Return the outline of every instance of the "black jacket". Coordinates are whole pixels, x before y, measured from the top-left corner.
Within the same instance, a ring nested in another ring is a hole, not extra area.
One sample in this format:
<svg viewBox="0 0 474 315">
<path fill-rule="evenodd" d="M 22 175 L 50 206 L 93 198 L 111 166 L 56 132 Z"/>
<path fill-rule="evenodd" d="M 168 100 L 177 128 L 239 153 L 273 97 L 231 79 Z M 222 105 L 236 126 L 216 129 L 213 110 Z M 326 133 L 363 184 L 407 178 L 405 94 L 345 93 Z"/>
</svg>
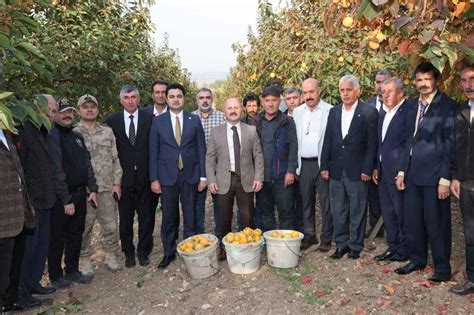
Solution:
<svg viewBox="0 0 474 315">
<path fill-rule="evenodd" d="M 39 129 L 30 122 L 26 120 L 19 130 L 19 135 L 14 138 L 23 169 L 30 203 L 36 209 L 50 209 L 54 206 L 55 202 L 54 171 L 54 163 L 53 158 L 46 141 L 47 130 L 43 127 Z"/>
<path fill-rule="evenodd" d="M 452 164 L 452 178 L 462 181 L 467 180 L 474 180 L 474 125 L 470 121 L 470 106 L 466 103 L 459 105 L 455 115 L 455 157 Z"/>
</svg>

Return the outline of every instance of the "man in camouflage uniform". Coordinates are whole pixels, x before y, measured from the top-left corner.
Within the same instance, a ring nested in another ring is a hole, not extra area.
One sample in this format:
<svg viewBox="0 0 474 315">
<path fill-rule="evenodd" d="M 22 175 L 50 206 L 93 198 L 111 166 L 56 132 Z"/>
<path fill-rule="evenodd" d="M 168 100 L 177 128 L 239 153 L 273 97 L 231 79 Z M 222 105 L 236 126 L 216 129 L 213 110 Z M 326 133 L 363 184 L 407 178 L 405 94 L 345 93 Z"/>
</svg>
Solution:
<svg viewBox="0 0 474 315">
<path fill-rule="evenodd" d="M 106 253 L 105 260 L 106 266 L 112 271 L 116 271 L 121 270 L 121 266 L 117 261 L 116 253 L 119 248 L 118 225 L 118 217 L 115 199 L 119 201 L 121 194 L 121 184 L 122 170 L 119 161 L 115 141 L 115 137 L 111 128 L 96 121 L 99 112 L 97 99 L 94 96 L 87 94 L 80 97 L 78 101 L 79 112 L 81 119 L 75 130 L 83 135 L 86 146 L 90 153 L 92 165 L 96 176 L 98 187 L 98 204 L 96 208 L 88 203 L 85 228 L 81 250 L 81 272 L 85 275 L 93 275 L 94 271 L 90 257 L 91 255 L 91 233 L 96 219 L 101 227 L 102 245 Z"/>
</svg>

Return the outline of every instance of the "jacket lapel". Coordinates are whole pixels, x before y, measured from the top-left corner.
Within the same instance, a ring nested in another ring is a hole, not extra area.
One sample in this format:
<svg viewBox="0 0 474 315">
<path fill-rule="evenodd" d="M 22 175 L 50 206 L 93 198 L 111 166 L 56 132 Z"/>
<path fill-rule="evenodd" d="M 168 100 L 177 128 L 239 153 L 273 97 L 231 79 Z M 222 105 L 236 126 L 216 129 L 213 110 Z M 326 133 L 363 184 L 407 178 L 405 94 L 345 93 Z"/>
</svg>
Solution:
<svg viewBox="0 0 474 315">
<path fill-rule="evenodd" d="M 435 95 L 426 112 L 423 117 L 423 118 L 418 127 L 418 130 L 423 127 L 423 126 L 429 117 L 433 116 L 436 111 L 437 111 L 440 101 L 442 93 L 438 90 Z M 417 108 L 417 113 L 419 110 L 418 105 L 419 99 L 418 97 Z"/>
<path fill-rule="evenodd" d="M 384 111 L 380 111 L 379 113 L 378 130 L 377 134 L 380 140 L 380 143 L 383 143 L 382 138 L 383 121 L 384 121 L 386 114 L 386 112 Z"/>
<path fill-rule="evenodd" d="M 463 104 L 462 105 L 461 114 L 464 119 L 465 119 L 469 124 L 471 119 L 470 114 L 471 110 L 467 102 Z"/>
<path fill-rule="evenodd" d="M 354 113 L 348 132 L 348 133 L 346 137 L 351 135 L 357 128 L 361 121 L 362 121 L 361 112 L 361 106 L 359 106 L 363 103 L 359 101 Z M 342 108 L 341 106 L 341 110 L 342 112 Z M 342 106 L 344 106 L 343 104 Z"/>
<path fill-rule="evenodd" d="M 124 142 L 131 146 L 131 144 L 128 137 L 127 136 L 125 128 L 125 120 L 124 116 L 123 111 L 117 116 L 118 118 L 118 126 L 119 134 L 122 138 Z"/>
<path fill-rule="evenodd" d="M 342 136 L 341 122 L 342 118 L 342 106 L 344 106 L 342 103 L 341 106 L 337 108 L 336 107 L 337 113 L 335 116 L 335 123 L 336 133 L 340 139 L 343 139 Z"/>
<path fill-rule="evenodd" d="M 246 140 L 247 140 L 248 135 L 246 125 L 242 124 L 240 124 L 241 129 L 240 142 L 240 152 L 241 162 L 242 160 L 242 153 L 244 152 L 244 148 L 247 142 Z M 227 140 L 227 135 L 226 138 Z"/>
</svg>

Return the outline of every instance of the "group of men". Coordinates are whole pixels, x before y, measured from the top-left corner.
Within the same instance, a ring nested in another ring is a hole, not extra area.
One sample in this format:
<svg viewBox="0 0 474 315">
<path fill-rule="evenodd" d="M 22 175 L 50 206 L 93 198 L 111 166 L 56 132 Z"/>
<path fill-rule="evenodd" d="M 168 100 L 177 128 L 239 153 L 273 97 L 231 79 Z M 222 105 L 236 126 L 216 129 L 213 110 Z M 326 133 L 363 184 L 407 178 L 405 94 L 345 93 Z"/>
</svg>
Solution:
<svg viewBox="0 0 474 315">
<path fill-rule="evenodd" d="M 225 100 L 222 112 L 213 107 L 212 90 L 201 88 L 197 94 L 198 111 L 191 113 L 184 111 L 186 91 L 182 84 L 157 81 L 151 85 L 153 104 L 139 109 L 140 95 L 136 87 L 124 84 L 119 95 L 122 110 L 109 116 L 104 124 L 98 123 L 99 103 L 93 95 L 83 95 L 74 107 L 65 97 L 57 101 L 50 95 L 45 95 L 53 128 L 49 131 L 27 122 L 18 127 L 19 133 L 14 135 L 6 130 L 0 132 L 0 301 L 3 311 L 27 309 L 42 303 L 34 295 L 50 294 L 75 283 L 89 283 L 95 273 L 91 258 L 91 232 L 96 221 L 100 223 L 105 265 L 114 272 L 121 269 L 116 253 L 120 245 L 125 257 L 125 267 L 150 264 L 149 256 L 152 251 L 156 209 L 160 197 L 162 211 L 161 234 L 164 256 L 157 268 L 165 268 L 175 259 L 182 205 L 183 238 L 205 232 L 205 205 L 209 190 L 212 197 L 215 234 L 221 239 L 231 230 L 236 199 L 238 228 L 295 229 L 304 233 L 301 248 L 305 250 L 320 242 L 318 250 L 328 252 L 335 240 L 336 248 L 330 257 L 358 259 L 363 248 L 368 208 L 370 213 L 370 230 L 383 217 L 388 246 L 386 251 L 373 258 L 379 261 L 409 262 L 394 271 L 401 275 L 425 268 L 430 244 L 434 266 L 432 281 L 451 280 L 450 254 L 451 241 L 450 189 L 459 199 L 465 227 L 467 282 L 450 289 L 456 294 L 474 293 L 474 250 L 472 209 L 474 200 L 474 144 L 471 136 L 474 113 L 474 66 L 465 66 L 461 71 L 461 87 L 469 101 L 459 105 L 438 89 L 439 72 L 431 63 L 419 64 L 414 73 L 418 97 L 405 101 L 402 82 L 387 70 L 379 71 L 376 76 L 377 96 L 368 102 L 360 100 L 360 82 L 354 75 L 344 75 L 339 82 L 341 104 L 333 106 L 321 99 L 321 83 L 313 78 L 306 79 L 299 88 L 282 89 L 278 82 L 267 85 L 262 94 L 248 93 L 241 104 L 235 97 Z M 322 222 L 319 240 L 316 231 L 316 194 L 319 198 Z M 51 287 L 40 285 L 47 258 Z M 135 248 L 133 228 L 135 211 L 138 217 L 138 243 Z M 79 113 L 80 123 L 73 127 L 74 113 Z M 226 260 L 225 251 L 221 247 L 218 260 Z"/>
</svg>

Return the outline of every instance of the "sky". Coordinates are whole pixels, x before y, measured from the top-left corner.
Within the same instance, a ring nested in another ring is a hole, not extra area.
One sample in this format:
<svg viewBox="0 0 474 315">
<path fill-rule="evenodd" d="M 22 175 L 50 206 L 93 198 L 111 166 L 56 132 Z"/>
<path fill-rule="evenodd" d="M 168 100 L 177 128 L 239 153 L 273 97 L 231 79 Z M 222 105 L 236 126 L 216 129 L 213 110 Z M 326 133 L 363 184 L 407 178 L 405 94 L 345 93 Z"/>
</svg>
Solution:
<svg viewBox="0 0 474 315">
<path fill-rule="evenodd" d="M 230 68 L 235 65 L 236 56 L 233 52 L 231 45 L 236 42 L 245 43 L 249 25 L 255 30 L 258 1 L 254 0 L 157 0 L 151 9 L 152 20 L 155 25 L 155 43 L 163 42 L 164 33 L 168 33 L 170 47 L 178 49 L 183 67 L 193 74 L 208 72 L 228 72 Z"/>
</svg>

